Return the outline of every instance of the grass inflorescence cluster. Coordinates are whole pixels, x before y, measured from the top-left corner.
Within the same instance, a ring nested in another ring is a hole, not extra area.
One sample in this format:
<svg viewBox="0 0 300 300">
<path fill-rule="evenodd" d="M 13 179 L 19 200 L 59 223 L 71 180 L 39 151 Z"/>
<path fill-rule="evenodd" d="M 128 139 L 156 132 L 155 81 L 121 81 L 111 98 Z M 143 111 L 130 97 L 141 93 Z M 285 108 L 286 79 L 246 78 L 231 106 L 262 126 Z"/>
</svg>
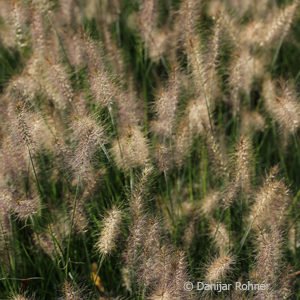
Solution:
<svg viewBox="0 0 300 300">
<path fill-rule="evenodd" d="M 300 299 L 300 135 L 300 103 L 299 90 L 300 70 L 300 1 L 250 0 L 165 0 L 0 0 L 0 299 L 28 300 L 57 299 L 73 300 L 90 299 L 190 300 L 195 299 Z M 186 288 L 198 282 L 212 286 L 239 283 L 249 286 L 264 285 L 267 289 L 196 290 Z"/>
</svg>

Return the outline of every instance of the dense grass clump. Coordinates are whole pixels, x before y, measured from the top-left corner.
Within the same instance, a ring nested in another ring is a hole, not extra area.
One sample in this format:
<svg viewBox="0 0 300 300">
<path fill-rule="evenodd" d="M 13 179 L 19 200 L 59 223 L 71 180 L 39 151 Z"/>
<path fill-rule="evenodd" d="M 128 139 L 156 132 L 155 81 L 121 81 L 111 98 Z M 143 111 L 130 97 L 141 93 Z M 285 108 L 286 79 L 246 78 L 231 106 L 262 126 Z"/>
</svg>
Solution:
<svg viewBox="0 0 300 300">
<path fill-rule="evenodd" d="M 212 299 L 300 299 L 300 175 L 300 104 L 299 100 L 300 14 L 299 1 L 243 0 L 180 0 L 110 0 L 0 0 L 0 299 L 77 299 L 138 299 L 161 300 Z M 200 287 L 207 283 L 211 290 L 196 288 Z M 220 290 L 222 283 L 232 287 Z M 247 285 L 243 291 L 236 283 Z M 263 285 L 266 289 L 248 288 Z"/>
</svg>

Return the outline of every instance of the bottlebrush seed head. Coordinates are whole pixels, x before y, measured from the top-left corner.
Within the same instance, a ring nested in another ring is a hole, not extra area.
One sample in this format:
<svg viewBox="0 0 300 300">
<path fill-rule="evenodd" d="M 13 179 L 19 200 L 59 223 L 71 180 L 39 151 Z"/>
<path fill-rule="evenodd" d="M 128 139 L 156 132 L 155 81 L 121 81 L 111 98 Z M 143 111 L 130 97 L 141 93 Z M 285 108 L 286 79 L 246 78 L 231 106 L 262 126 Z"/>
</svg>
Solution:
<svg viewBox="0 0 300 300">
<path fill-rule="evenodd" d="M 81 296 L 82 291 L 79 289 L 77 289 L 70 284 L 69 282 L 65 281 L 63 285 L 64 300 L 83 300 L 83 298 Z"/>
<path fill-rule="evenodd" d="M 274 166 L 271 170 L 262 187 L 258 191 L 255 197 L 254 202 L 250 210 L 249 222 L 251 223 L 253 228 L 257 230 L 261 230 L 261 228 L 265 228 L 266 225 L 272 225 L 274 221 L 278 226 L 283 222 L 286 211 L 286 208 L 289 202 L 289 193 L 288 189 L 282 181 L 275 178 L 278 172 L 278 166 Z"/>
<path fill-rule="evenodd" d="M 105 132 L 103 127 L 95 121 L 92 117 L 85 115 L 81 116 L 75 116 L 72 122 L 72 126 L 71 127 L 73 131 L 72 136 L 73 140 L 75 144 L 75 149 L 74 154 L 70 158 L 70 165 L 76 174 L 81 174 L 90 171 L 90 167 L 93 156 L 99 146 L 102 147 L 106 140 Z"/>
<path fill-rule="evenodd" d="M 231 269 L 231 267 L 234 263 L 235 261 L 233 257 L 229 254 L 223 254 L 220 256 L 215 258 L 209 266 L 208 266 L 206 271 L 205 282 L 210 283 L 214 283 L 224 279 Z"/>
<path fill-rule="evenodd" d="M 221 198 L 221 194 L 219 191 L 211 190 L 202 201 L 201 208 L 201 212 L 206 215 L 208 216 L 212 214 L 217 207 L 218 204 Z"/>
<path fill-rule="evenodd" d="M 276 226 L 270 229 L 261 231 L 257 239 L 257 249 L 256 262 L 254 272 L 256 278 L 262 282 L 269 284 L 275 284 L 278 277 L 278 273 L 280 268 L 280 261 L 282 253 L 282 233 Z"/>
<path fill-rule="evenodd" d="M 113 208 L 103 220 L 103 228 L 99 236 L 98 242 L 96 243 L 96 247 L 99 253 L 105 255 L 111 254 L 111 253 L 114 249 L 116 246 L 116 242 L 118 237 L 121 232 L 122 213 L 119 209 L 115 208 Z"/>
<path fill-rule="evenodd" d="M 221 255 L 226 253 L 226 251 L 228 251 L 230 244 L 229 234 L 224 224 L 220 223 L 218 223 L 214 220 L 212 220 L 210 225 L 211 235 L 214 239 L 215 244 L 219 251 L 219 252 Z"/>
<path fill-rule="evenodd" d="M 22 198 L 16 201 L 15 202 L 12 206 L 13 211 L 14 211 L 19 219 L 25 220 L 34 215 L 37 215 L 40 209 L 40 201 L 39 196 L 32 196 L 34 197 L 23 198 L 25 199 Z"/>
<path fill-rule="evenodd" d="M 114 141 L 112 149 L 117 165 L 121 168 L 127 169 L 128 170 L 132 168 L 141 167 L 146 166 L 149 160 L 149 151 L 147 141 L 141 129 L 137 126 L 132 126 L 128 125 L 123 129 L 119 139 Z"/>
<path fill-rule="evenodd" d="M 263 41 L 261 42 L 261 46 L 272 44 L 276 39 L 281 38 L 279 37 L 284 38 L 288 32 L 292 23 L 296 12 L 299 5 L 299 1 L 293 1 L 295 2 L 287 6 L 282 10 L 279 12 L 277 16 L 273 17 L 273 18 L 266 30 L 266 34 Z"/>
<path fill-rule="evenodd" d="M 251 144 L 250 140 L 246 137 L 242 136 L 239 141 L 237 146 L 235 155 L 236 167 L 235 176 L 236 176 L 235 180 L 240 184 L 241 188 L 248 192 L 250 189 L 250 180 L 251 152 Z"/>
<path fill-rule="evenodd" d="M 279 124 L 282 133 L 295 133 L 300 125 L 300 104 L 298 103 L 296 90 L 294 86 L 290 83 L 282 80 L 279 83 L 279 88 L 277 88 L 274 82 L 268 79 L 264 83 L 263 90 L 263 94 L 265 99 L 266 107 L 269 112 L 272 116 Z"/>
</svg>

